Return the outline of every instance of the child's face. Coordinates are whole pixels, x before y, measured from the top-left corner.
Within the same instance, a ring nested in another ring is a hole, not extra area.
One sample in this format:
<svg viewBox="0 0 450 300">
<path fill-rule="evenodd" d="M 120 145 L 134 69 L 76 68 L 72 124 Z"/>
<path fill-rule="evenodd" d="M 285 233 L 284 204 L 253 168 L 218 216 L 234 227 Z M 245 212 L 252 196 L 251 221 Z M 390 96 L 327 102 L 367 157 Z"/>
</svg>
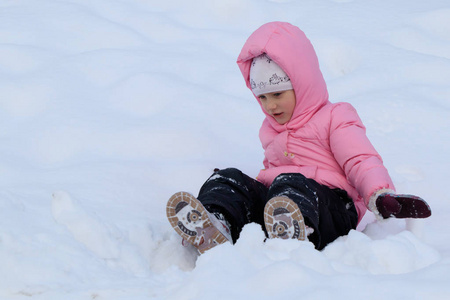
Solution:
<svg viewBox="0 0 450 300">
<path fill-rule="evenodd" d="M 282 125 L 286 123 L 291 119 L 296 103 L 296 99 L 294 89 L 285 91 L 263 94 L 258 97 L 260 100 L 264 110 L 271 116 L 280 124 Z"/>
</svg>

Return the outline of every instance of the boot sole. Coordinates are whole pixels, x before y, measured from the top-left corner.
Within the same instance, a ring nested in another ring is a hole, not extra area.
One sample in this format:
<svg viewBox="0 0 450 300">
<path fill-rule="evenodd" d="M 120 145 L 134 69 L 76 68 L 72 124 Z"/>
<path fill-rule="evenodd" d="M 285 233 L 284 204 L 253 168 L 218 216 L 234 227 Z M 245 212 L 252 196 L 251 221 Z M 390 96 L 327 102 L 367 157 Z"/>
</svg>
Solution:
<svg viewBox="0 0 450 300">
<path fill-rule="evenodd" d="M 295 239 L 302 240 L 306 240 L 306 230 L 303 216 L 297 205 L 290 199 L 286 197 L 274 197 L 267 202 L 264 211 L 264 219 L 265 227 L 270 238 Z"/>
<path fill-rule="evenodd" d="M 167 204 L 166 211 L 167 217 L 171 225 L 178 234 L 185 240 L 197 248 L 201 254 L 217 245 L 225 243 L 228 239 L 215 227 L 213 225 L 209 217 L 208 213 L 199 200 L 195 198 L 192 194 L 185 192 L 178 192 L 171 196 Z M 204 238 L 209 235 L 212 238 Z"/>
</svg>

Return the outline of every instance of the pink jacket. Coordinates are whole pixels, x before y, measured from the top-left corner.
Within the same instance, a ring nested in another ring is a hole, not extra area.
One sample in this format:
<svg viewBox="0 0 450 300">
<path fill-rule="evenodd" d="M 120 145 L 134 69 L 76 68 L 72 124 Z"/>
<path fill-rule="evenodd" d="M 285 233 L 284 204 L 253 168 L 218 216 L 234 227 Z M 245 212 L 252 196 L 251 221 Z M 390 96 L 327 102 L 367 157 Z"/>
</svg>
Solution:
<svg viewBox="0 0 450 300">
<path fill-rule="evenodd" d="M 366 212 L 369 200 L 374 193 L 382 189 L 395 189 L 391 179 L 379 155 L 366 136 L 365 129 L 355 109 L 349 103 L 339 103 L 333 104 L 329 102 L 326 84 L 319 68 L 318 60 L 312 45 L 303 32 L 298 28 L 288 23 L 272 22 L 259 27 L 247 40 L 238 58 L 237 62 L 247 84 L 250 89 L 249 74 L 252 58 L 266 52 L 290 77 L 296 96 L 296 105 L 292 118 L 288 123 L 281 125 L 264 111 L 266 117 L 260 130 L 260 140 L 265 151 L 264 168 L 256 178 L 269 187 L 276 176 L 282 173 L 300 173 L 324 185 L 345 190 L 354 201 L 357 209 L 360 221 Z"/>
</svg>

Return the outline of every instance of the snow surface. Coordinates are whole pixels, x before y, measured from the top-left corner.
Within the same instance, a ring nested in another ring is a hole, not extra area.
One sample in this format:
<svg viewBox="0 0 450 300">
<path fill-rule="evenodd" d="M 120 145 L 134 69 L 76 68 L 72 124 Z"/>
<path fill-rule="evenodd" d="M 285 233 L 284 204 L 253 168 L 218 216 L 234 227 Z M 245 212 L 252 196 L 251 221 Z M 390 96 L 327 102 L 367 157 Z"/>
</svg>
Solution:
<svg viewBox="0 0 450 300">
<path fill-rule="evenodd" d="M 450 219 L 448 184 L 450 133 L 450 4 L 448 0 L 407 1 L 321 0 L 292 1 L 220 0 L 199 1 L 101 0 L 1 0 L 0 9 L 0 299 L 259 299 L 450 299 L 450 234 L 446 220 Z M 392 220 L 370 224 L 363 232 L 353 231 L 319 252 L 308 242 L 270 240 L 265 243 L 262 231 L 255 223 L 245 227 L 237 245 L 224 244 L 198 257 L 190 246 L 185 249 L 165 218 L 165 205 L 171 194 L 180 190 L 196 193 L 215 167 L 237 167 L 254 177 L 262 166 L 263 153 L 257 136 L 263 115 L 244 83 L 235 61 L 247 37 L 263 23 L 276 20 L 288 21 L 303 29 L 316 48 L 332 102 L 348 101 L 356 107 L 367 127 L 369 137 L 383 157 L 399 192 L 421 195 L 433 208 L 433 217 L 422 221 Z"/>
</svg>

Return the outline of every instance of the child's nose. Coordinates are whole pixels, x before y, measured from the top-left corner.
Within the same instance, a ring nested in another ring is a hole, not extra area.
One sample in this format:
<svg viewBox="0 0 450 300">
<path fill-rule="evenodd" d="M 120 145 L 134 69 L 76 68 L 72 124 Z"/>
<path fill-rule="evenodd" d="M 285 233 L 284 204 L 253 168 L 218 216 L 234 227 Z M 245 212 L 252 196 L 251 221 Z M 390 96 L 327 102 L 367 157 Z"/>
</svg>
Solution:
<svg viewBox="0 0 450 300">
<path fill-rule="evenodd" d="M 267 105 L 267 109 L 270 110 L 274 110 L 276 107 L 276 103 L 273 101 L 268 101 Z"/>
</svg>

